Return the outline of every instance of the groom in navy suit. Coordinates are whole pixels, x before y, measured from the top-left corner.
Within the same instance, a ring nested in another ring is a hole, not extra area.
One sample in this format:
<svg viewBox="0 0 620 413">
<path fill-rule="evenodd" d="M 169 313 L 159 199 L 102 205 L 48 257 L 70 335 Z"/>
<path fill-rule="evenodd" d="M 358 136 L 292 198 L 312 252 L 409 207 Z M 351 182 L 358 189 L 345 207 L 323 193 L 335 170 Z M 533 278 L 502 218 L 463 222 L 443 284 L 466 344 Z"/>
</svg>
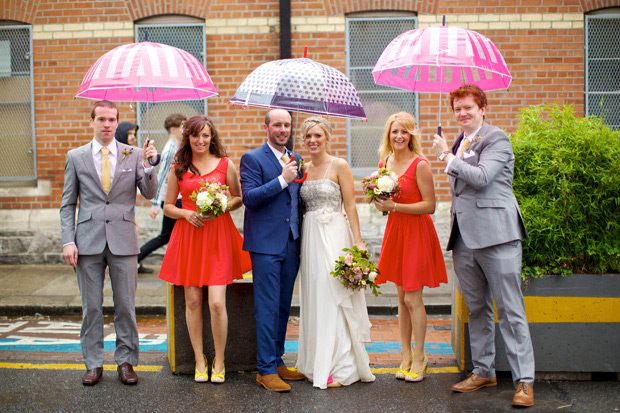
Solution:
<svg viewBox="0 0 620 413">
<path fill-rule="evenodd" d="M 241 156 L 240 175 L 243 202 L 245 206 L 244 229 L 244 249 L 250 253 L 253 270 L 253 274 L 257 344 L 257 384 L 273 391 L 290 391 L 290 386 L 281 380 L 301 380 L 305 378 L 303 374 L 287 369 L 282 358 L 294 284 L 300 262 L 301 203 L 299 192 L 300 185 L 292 181 L 299 175 L 297 161 L 289 161 L 292 154 L 284 147 L 291 135 L 291 116 L 286 110 L 276 109 L 266 113 L 264 128 L 267 134 L 267 142 L 260 147 Z M 301 158 L 295 153 L 295 159 Z"/>
</svg>

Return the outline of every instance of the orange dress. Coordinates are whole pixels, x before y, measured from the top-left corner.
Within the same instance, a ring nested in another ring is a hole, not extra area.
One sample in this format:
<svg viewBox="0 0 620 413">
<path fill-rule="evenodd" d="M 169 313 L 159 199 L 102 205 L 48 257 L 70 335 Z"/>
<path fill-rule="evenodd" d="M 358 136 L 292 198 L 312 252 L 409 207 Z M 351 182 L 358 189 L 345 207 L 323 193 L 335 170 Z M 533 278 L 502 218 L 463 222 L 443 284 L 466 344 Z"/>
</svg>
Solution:
<svg viewBox="0 0 620 413">
<path fill-rule="evenodd" d="M 393 282 L 405 291 L 415 291 L 425 286 L 432 288 L 437 287 L 442 283 L 447 283 L 447 275 L 443 256 L 434 225 L 429 214 L 411 214 L 399 212 L 390 212 L 384 235 L 378 266 L 380 273 L 377 278 L 377 283 Z M 422 196 L 419 190 L 415 176 L 416 166 L 425 159 L 418 157 L 412 163 L 404 174 L 399 178 L 400 192 L 397 196 L 393 197 L 393 201 L 400 204 L 410 204 L 422 201 Z"/>
<path fill-rule="evenodd" d="M 176 285 L 185 286 L 201 286 L 224 285 L 232 283 L 234 279 L 241 279 L 243 274 L 251 269 L 249 253 L 242 250 L 243 240 L 228 211 L 222 215 L 212 220 L 204 221 L 203 227 L 197 228 L 184 219 L 178 219 L 175 224 L 163 261 L 159 275 L 160 279 Z M 222 158 L 214 170 L 202 176 L 193 175 L 189 170 L 182 176 L 182 180 L 178 181 L 180 193 L 182 197 L 182 208 L 196 211 L 196 203 L 190 199 L 190 195 L 199 188 L 202 181 L 217 182 L 225 185 L 228 165 L 228 158 Z"/>
</svg>

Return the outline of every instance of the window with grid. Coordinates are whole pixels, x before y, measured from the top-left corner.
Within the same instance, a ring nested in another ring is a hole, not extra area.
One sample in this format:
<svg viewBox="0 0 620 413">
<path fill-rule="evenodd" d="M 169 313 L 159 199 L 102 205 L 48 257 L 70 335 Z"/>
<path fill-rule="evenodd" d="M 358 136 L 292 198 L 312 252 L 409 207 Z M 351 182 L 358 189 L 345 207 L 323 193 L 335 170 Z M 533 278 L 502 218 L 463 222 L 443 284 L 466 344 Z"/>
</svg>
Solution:
<svg viewBox="0 0 620 413">
<path fill-rule="evenodd" d="M 597 14 L 587 15 L 585 22 L 585 77 L 585 99 L 586 115 L 594 115 L 603 117 L 606 124 L 616 130 L 620 130 L 620 43 L 617 38 L 620 31 L 620 10 L 616 9 L 614 13 Z"/>
<path fill-rule="evenodd" d="M 32 46 L 32 26 L 6 24 L 0 23 L 0 140 L 2 147 L 0 154 L 0 182 L 18 182 L 33 181 L 37 179 L 36 166 L 36 153 L 34 125 L 34 112 Z"/>
<path fill-rule="evenodd" d="M 150 19 L 135 25 L 135 37 L 137 42 L 148 41 L 169 45 L 186 51 L 194 56 L 206 67 L 206 57 L 205 26 L 204 22 L 198 22 L 193 18 L 181 16 L 171 16 L 172 22 L 166 22 L 165 18 L 157 18 L 152 24 Z M 160 153 L 168 139 L 168 134 L 164 127 L 164 121 L 167 116 L 174 113 L 180 113 L 189 118 L 197 114 L 206 114 L 207 110 L 206 99 L 181 101 L 138 103 L 139 145 L 147 136 L 155 141 L 155 145 Z"/>
<path fill-rule="evenodd" d="M 401 111 L 406 111 L 418 118 L 417 101 L 417 93 L 375 84 L 372 74 L 372 69 L 383 51 L 391 41 L 399 34 L 416 28 L 418 19 L 413 15 L 404 16 L 374 17 L 370 16 L 358 17 L 348 17 L 346 23 L 347 75 L 357 90 L 369 122 L 353 120 L 347 121 L 347 137 L 348 161 L 352 168 L 355 175 L 359 176 L 368 174 L 375 170 L 378 162 L 378 150 L 384 127 L 384 123 L 391 114 Z"/>
</svg>

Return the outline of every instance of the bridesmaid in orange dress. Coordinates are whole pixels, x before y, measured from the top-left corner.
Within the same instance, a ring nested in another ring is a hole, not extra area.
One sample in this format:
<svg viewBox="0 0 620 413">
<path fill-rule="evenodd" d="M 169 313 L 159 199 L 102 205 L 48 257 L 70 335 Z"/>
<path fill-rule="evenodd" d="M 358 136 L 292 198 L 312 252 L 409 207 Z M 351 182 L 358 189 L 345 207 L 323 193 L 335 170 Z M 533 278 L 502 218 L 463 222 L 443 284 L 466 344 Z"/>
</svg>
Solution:
<svg viewBox="0 0 620 413">
<path fill-rule="evenodd" d="M 242 251 L 243 240 L 228 211 L 236 210 L 242 205 L 240 184 L 236 168 L 229 160 L 213 123 L 206 115 L 196 115 L 189 119 L 183 131 L 182 141 L 176 155 L 174 167 L 169 173 L 166 195 L 163 210 L 165 215 L 177 220 L 160 271 L 159 278 L 176 285 L 185 286 L 186 320 L 196 362 L 195 382 L 209 381 L 207 360 L 203 353 L 202 325 L 203 286 L 208 286 L 208 297 L 215 353 L 211 371 L 211 383 L 223 383 L 225 379 L 224 357 L 228 323 L 225 298 L 226 286 L 251 269 L 249 253 Z M 202 181 L 215 182 L 229 186 L 230 197 L 226 213 L 217 217 L 203 216 L 197 212 L 195 202 L 190 199 L 190 195 L 199 188 Z M 179 192 L 182 197 L 182 208 L 175 207 Z"/>
<path fill-rule="evenodd" d="M 399 177 L 400 192 L 391 199 L 386 198 L 373 201 L 379 211 L 390 211 L 384 237 L 378 267 L 380 274 L 377 279 L 380 284 L 390 280 L 397 285 L 399 300 L 399 311 L 398 316 L 402 350 L 402 361 L 395 378 L 413 382 L 422 381 L 426 376 L 428 358 L 424 351 L 427 318 L 422 296 L 424 286 L 432 288 L 448 282 L 443 256 L 434 225 L 430 216 L 435 210 L 436 200 L 431 169 L 421 150 L 420 137 L 414 117 L 405 111 L 391 115 L 386 123 L 382 144 L 379 150 L 380 157 L 387 170 L 396 173 Z M 413 353 L 411 347 L 412 340 L 416 343 Z"/>
</svg>

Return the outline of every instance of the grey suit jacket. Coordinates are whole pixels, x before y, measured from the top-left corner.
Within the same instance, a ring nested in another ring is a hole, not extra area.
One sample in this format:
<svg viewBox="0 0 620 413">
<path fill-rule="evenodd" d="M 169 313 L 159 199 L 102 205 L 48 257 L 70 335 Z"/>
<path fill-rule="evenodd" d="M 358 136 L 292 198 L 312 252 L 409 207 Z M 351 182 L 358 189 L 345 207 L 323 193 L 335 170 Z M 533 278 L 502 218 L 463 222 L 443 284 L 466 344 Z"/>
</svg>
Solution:
<svg viewBox="0 0 620 413">
<path fill-rule="evenodd" d="M 528 237 L 517 201 L 512 190 L 512 184 L 514 172 L 514 156 L 510 140 L 502 130 L 484 122 L 478 134 L 481 138 L 470 145 L 461 159 L 457 158 L 453 159 L 448 171 L 452 194 L 451 221 L 451 232 L 447 249 L 452 250 L 456 239 L 455 219 L 458 222 L 458 229 L 466 246 L 472 249 L 484 248 Z M 453 144 L 452 151 L 455 155 L 463 137 L 462 133 Z"/>
<path fill-rule="evenodd" d="M 140 189 L 141 194 L 149 200 L 155 196 L 157 188 L 157 177 L 155 167 L 146 175 L 142 164 L 142 149 L 134 147 L 132 153 L 123 158 L 122 150 L 131 150 L 130 146 L 117 142 L 118 154 L 114 178 L 109 193 L 105 193 L 95 167 L 92 155 L 92 142 L 68 152 L 65 168 L 65 178 L 60 212 L 62 239 L 63 245 L 72 242 L 76 243 L 79 255 L 93 255 L 102 253 L 107 243 L 111 252 L 116 255 L 135 255 L 139 253 L 139 247 L 135 219 L 136 188 Z M 79 197 L 79 208 L 76 224 L 75 213 Z"/>
</svg>

